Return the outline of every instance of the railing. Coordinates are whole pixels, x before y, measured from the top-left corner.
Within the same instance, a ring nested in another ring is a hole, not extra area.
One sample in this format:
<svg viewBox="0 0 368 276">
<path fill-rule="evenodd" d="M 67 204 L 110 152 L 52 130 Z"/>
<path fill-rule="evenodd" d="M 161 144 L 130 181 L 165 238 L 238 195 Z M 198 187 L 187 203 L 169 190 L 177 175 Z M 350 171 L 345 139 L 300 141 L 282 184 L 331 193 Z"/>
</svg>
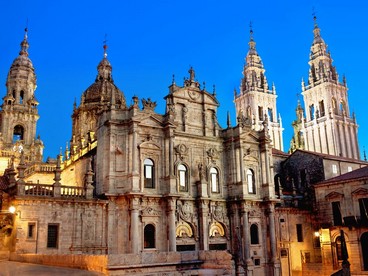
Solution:
<svg viewBox="0 0 368 276">
<path fill-rule="evenodd" d="M 53 172 L 55 170 L 56 166 L 56 164 L 35 164 L 35 165 L 28 167 L 25 171 L 25 176 L 28 176 L 33 173 L 38 172 L 44 173 L 45 172 Z"/>
<path fill-rule="evenodd" d="M 54 197 L 61 196 L 59 197 L 66 198 L 86 198 L 86 190 L 84 187 L 66 186 L 60 186 L 56 188 L 54 185 L 39 184 L 27 183 L 25 184 L 24 185 L 24 195 L 31 196 Z M 22 192 L 18 192 L 18 196 L 22 194 Z M 60 194 L 58 195 L 58 191 L 60 191 Z M 17 190 L 20 191 L 20 189 Z M 21 184 L 16 184 L 19 185 Z"/>
<path fill-rule="evenodd" d="M 64 197 L 85 197 L 85 189 L 82 187 L 65 186 L 61 186 L 61 196 Z"/>
<path fill-rule="evenodd" d="M 53 187 L 52 185 L 36 184 L 25 184 L 25 195 L 38 196 L 53 196 Z"/>
</svg>

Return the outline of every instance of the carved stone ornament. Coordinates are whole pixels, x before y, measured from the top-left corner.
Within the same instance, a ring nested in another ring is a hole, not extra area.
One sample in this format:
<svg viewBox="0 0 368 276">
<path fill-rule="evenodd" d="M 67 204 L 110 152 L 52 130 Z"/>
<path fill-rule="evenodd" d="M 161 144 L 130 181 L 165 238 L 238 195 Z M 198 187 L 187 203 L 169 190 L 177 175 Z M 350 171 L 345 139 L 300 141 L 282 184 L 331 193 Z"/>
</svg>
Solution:
<svg viewBox="0 0 368 276">
<path fill-rule="evenodd" d="M 147 207 L 146 208 L 142 210 L 142 216 L 149 217 L 157 217 L 161 215 L 161 213 L 157 210 L 156 210 L 153 208 L 149 206 Z"/>
<path fill-rule="evenodd" d="M 215 206 L 212 214 L 213 214 L 213 218 L 218 221 L 223 222 L 226 217 L 226 213 L 224 209 L 224 207 L 219 204 L 215 204 L 217 205 Z"/>
<path fill-rule="evenodd" d="M 176 146 L 175 149 L 176 154 L 178 154 L 181 160 L 182 159 L 183 161 L 184 156 L 186 156 L 188 152 L 188 148 L 187 146 L 183 144 L 180 144 Z"/>
<path fill-rule="evenodd" d="M 185 221 L 191 221 L 191 220 L 193 216 L 193 207 L 187 202 L 182 203 L 181 201 L 178 201 L 177 208 L 178 206 L 178 212 L 179 218 Z"/>
<path fill-rule="evenodd" d="M 214 148 L 210 148 L 207 152 L 208 157 L 210 157 L 212 159 L 217 159 L 219 154 L 218 150 Z"/>
<path fill-rule="evenodd" d="M 150 98 L 149 97 L 146 101 L 146 99 L 142 99 L 143 110 L 154 111 L 154 110 L 157 105 L 157 103 L 156 102 L 152 102 Z"/>
<path fill-rule="evenodd" d="M 198 91 L 193 90 L 189 89 L 188 92 L 189 97 L 193 100 L 197 100 L 199 98 L 200 94 L 200 92 Z"/>
</svg>

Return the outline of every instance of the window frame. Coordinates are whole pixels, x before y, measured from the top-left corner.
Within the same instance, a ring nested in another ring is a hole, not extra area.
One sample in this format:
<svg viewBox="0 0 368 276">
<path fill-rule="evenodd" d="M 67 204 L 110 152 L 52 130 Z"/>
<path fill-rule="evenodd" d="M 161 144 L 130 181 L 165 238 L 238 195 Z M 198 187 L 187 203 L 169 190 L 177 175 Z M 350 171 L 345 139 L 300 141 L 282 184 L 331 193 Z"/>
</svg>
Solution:
<svg viewBox="0 0 368 276">
<path fill-rule="evenodd" d="M 259 237 L 259 228 L 257 224 L 256 223 L 252 223 L 254 224 L 251 224 L 250 229 L 250 244 L 253 245 L 258 245 L 260 244 Z"/>
<path fill-rule="evenodd" d="M 211 191 L 211 193 L 216 193 L 216 194 L 220 193 L 219 176 L 219 170 L 215 167 L 211 167 L 209 171 Z M 213 183 L 214 178 L 212 177 L 216 177 L 215 178 L 216 183 Z"/>
<path fill-rule="evenodd" d="M 255 176 L 255 175 L 254 171 L 250 168 L 248 168 L 246 172 L 246 178 L 248 189 L 248 194 L 256 194 Z M 250 183 L 249 179 L 250 180 L 251 179 L 251 183 Z M 251 178 L 250 177 L 251 175 Z"/>
<path fill-rule="evenodd" d="M 150 189 L 154 189 L 155 187 L 155 162 L 150 158 L 145 158 L 143 162 L 143 172 L 144 184 L 144 188 Z M 148 175 L 147 177 L 148 171 L 149 168 L 150 170 L 150 178 Z M 151 163 L 148 163 L 149 162 Z"/>
<path fill-rule="evenodd" d="M 37 227 L 36 229 L 37 225 L 36 222 L 28 222 L 27 227 L 27 240 L 34 240 L 36 239 L 36 235 Z"/>
<path fill-rule="evenodd" d="M 188 192 L 188 170 L 187 166 L 182 163 L 181 163 L 177 165 L 178 188 L 179 192 Z M 184 182 L 184 185 L 181 184 Z M 183 179 L 184 177 L 184 181 Z M 182 168 L 184 169 L 181 169 Z"/>
<path fill-rule="evenodd" d="M 47 234 L 46 247 L 49 249 L 58 249 L 59 245 L 59 239 L 60 241 L 59 235 L 60 231 L 59 230 L 59 224 L 51 223 L 50 222 L 47 226 Z M 51 237 L 50 235 L 50 231 L 52 227 L 53 229 L 55 226 L 56 231 L 55 232 L 55 237 Z M 54 240 L 54 241 L 52 240 L 53 238 Z"/>
<path fill-rule="evenodd" d="M 144 232 L 143 237 L 144 241 L 143 244 L 144 249 L 155 249 L 156 247 L 156 228 L 154 224 L 150 223 L 149 223 L 145 225 L 143 231 Z M 147 236 L 148 234 L 152 235 L 154 236 Z M 148 243 L 152 242 L 152 245 Z M 148 229 L 151 228 L 152 226 L 152 229 Z M 149 231 L 150 230 L 152 231 Z"/>
</svg>

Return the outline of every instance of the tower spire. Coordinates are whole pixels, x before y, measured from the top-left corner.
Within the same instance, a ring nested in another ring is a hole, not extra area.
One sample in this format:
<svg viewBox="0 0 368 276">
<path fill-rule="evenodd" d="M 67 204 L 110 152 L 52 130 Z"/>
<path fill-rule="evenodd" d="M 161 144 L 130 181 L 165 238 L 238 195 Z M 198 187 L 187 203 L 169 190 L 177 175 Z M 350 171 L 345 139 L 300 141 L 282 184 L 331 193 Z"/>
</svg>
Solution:
<svg viewBox="0 0 368 276">
<path fill-rule="evenodd" d="M 25 31 L 24 35 L 24 39 L 22 41 L 20 45 L 21 45 L 21 52 L 20 50 L 19 55 L 26 56 L 28 56 L 28 50 L 29 46 L 28 39 L 28 28 L 26 27 L 24 31 Z"/>
</svg>

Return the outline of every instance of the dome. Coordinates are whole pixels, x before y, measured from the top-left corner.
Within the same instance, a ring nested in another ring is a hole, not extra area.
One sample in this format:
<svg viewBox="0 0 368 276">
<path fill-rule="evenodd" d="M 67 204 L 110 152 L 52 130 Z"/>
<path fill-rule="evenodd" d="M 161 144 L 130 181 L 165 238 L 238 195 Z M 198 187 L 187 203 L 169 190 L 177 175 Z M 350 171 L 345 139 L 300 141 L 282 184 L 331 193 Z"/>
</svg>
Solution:
<svg viewBox="0 0 368 276">
<path fill-rule="evenodd" d="M 111 75 L 112 67 L 110 63 L 106 57 L 106 52 L 104 57 L 98 65 L 97 67 L 98 71 L 98 74 L 94 83 L 90 86 L 87 89 L 83 94 L 82 101 L 83 104 L 90 103 L 110 103 L 114 100 L 115 104 L 121 105 L 126 108 L 126 103 L 125 98 L 121 90 L 115 85 Z"/>
<path fill-rule="evenodd" d="M 111 102 L 112 96 L 114 95 L 116 104 L 121 105 L 125 107 L 126 105 L 125 99 L 123 94 L 115 84 L 110 80 L 101 78 L 101 79 L 97 78 L 95 82 L 90 86 L 87 89 L 83 94 L 83 100 L 82 100 L 84 104 L 91 103 L 106 103 Z"/>
</svg>

